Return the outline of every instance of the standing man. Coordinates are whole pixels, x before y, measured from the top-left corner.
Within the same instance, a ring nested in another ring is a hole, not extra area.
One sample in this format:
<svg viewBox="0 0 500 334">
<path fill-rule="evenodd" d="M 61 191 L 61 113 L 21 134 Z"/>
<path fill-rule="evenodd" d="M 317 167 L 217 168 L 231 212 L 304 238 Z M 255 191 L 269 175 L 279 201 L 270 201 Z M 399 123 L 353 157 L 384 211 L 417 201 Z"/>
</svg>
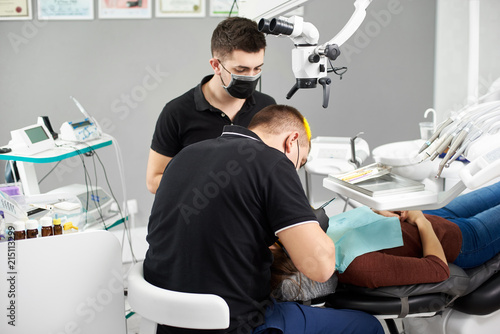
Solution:
<svg viewBox="0 0 500 334">
<path fill-rule="evenodd" d="M 165 168 L 172 158 L 183 148 L 196 142 L 217 137 L 221 134 L 224 126 L 233 124 L 247 127 L 254 114 L 266 106 L 276 103 L 273 98 L 255 90 L 261 75 L 265 52 L 266 42 L 264 34 L 258 31 L 256 22 L 245 18 L 237 17 L 231 17 L 219 23 L 212 35 L 211 44 L 212 57 L 209 62 L 214 71 L 213 75 L 206 76 L 199 85 L 177 98 L 171 101 L 165 106 L 158 119 L 152 141 L 147 168 L 147 187 L 150 192 L 155 193 L 159 184 Z"/>
<path fill-rule="evenodd" d="M 305 119 L 294 107 L 272 104 L 256 114 L 248 128 L 227 125 L 220 137 L 191 145 L 176 155 L 165 170 L 155 198 L 149 222 L 147 239 L 149 246 L 144 263 L 144 278 L 153 285 L 174 291 L 217 294 L 226 301 L 230 310 L 230 327 L 216 333 L 281 333 L 294 334 L 335 333 L 384 334 L 381 325 L 373 316 L 357 311 L 309 307 L 292 302 L 276 303 L 270 297 L 271 266 L 273 259 L 270 247 L 279 238 L 297 269 L 312 280 L 324 282 L 332 276 L 335 266 L 335 248 L 333 242 L 321 229 L 305 195 L 297 171 L 306 161 L 310 146 L 310 133 Z M 197 332 L 159 325 L 158 333 L 195 333 Z"/>
</svg>

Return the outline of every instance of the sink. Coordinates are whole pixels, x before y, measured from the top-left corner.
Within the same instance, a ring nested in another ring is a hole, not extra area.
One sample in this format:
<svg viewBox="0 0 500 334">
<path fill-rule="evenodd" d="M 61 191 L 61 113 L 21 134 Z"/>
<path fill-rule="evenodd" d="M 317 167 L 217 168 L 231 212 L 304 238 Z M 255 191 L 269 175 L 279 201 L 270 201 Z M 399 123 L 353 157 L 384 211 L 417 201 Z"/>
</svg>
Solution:
<svg viewBox="0 0 500 334">
<path fill-rule="evenodd" d="M 396 142 L 383 145 L 376 148 L 372 151 L 372 155 L 375 161 L 392 167 L 392 173 L 415 180 L 421 181 L 434 175 L 437 170 L 438 162 L 427 160 L 421 163 L 417 163 L 415 159 L 421 146 L 424 144 L 424 140 L 417 140 Z"/>
</svg>

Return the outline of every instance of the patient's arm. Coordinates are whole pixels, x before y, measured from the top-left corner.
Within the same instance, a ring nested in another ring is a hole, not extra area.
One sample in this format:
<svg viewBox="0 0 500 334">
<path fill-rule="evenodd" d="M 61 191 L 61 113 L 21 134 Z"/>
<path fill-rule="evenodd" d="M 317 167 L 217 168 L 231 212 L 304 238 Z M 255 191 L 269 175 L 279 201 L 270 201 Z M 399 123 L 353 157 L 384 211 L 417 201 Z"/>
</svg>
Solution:
<svg viewBox="0 0 500 334">
<path fill-rule="evenodd" d="M 408 211 L 395 211 L 379 210 L 375 210 L 373 209 L 371 210 L 378 214 L 387 217 L 395 217 L 402 221 L 406 220 L 408 213 Z"/>
<path fill-rule="evenodd" d="M 397 213 L 399 212 L 384 210 L 378 210 L 372 209 L 372 211 L 380 215 L 387 217 L 395 217 L 399 218 L 401 216 Z"/>
<path fill-rule="evenodd" d="M 407 215 L 406 222 L 411 224 L 417 226 L 419 232 L 422 245 L 423 253 L 423 257 L 432 255 L 437 257 L 445 263 L 447 263 L 445 254 L 441 243 L 436 235 L 430 222 L 424 215 L 421 211 L 407 211 Z"/>
<path fill-rule="evenodd" d="M 419 212 L 407 211 L 408 221 L 401 223 L 404 246 L 365 254 L 358 257 L 352 262 L 344 273 L 338 276 L 341 282 L 374 288 L 374 287 L 426 283 L 433 283 L 443 281 L 449 277 L 448 261 L 454 261 L 460 249 L 461 239 L 461 232 L 455 224 L 439 217 L 428 216 L 434 226 L 433 234 L 426 230 L 425 224 L 429 221 Z M 441 242 L 443 243 L 448 260 L 444 260 L 441 256 L 437 256 L 442 250 Z M 429 236 L 426 251 L 422 242 L 422 234 L 425 239 Z M 438 239 L 439 247 L 432 249 L 434 238 Z"/>
<path fill-rule="evenodd" d="M 374 211 L 379 214 L 388 217 L 398 217 L 402 221 L 417 226 L 422 244 L 423 254 L 424 256 L 433 255 L 439 258 L 446 263 L 446 257 L 442 246 L 430 222 L 421 211 L 414 210 L 412 211 L 398 211 L 394 212 L 390 211 Z"/>
</svg>

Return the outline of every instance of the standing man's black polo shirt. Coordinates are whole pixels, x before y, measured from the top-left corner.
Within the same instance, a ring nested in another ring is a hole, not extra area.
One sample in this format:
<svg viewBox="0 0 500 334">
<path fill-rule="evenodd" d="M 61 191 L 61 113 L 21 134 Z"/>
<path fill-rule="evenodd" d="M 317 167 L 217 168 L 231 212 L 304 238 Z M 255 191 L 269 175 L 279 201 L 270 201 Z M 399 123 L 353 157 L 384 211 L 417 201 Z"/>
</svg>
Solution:
<svg viewBox="0 0 500 334">
<path fill-rule="evenodd" d="M 266 94 L 256 91 L 245 102 L 242 108 L 236 115 L 232 123 L 225 113 L 209 104 L 202 92 L 202 86 L 214 76 L 210 75 L 204 78 L 201 83 L 187 92 L 166 104 L 158 119 L 152 141 L 151 148 L 156 152 L 165 156 L 172 157 L 176 155 L 181 149 L 191 144 L 207 139 L 211 139 L 220 136 L 225 125 L 238 125 L 247 127 L 255 113 L 267 106 L 276 103 L 274 99 Z"/>
<path fill-rule="evenodd" d="M 157 286 L 176 291 L 217 294 L 226 300 L 230 308 L 231 318 L 229 332 L 250 333 L 251 329 L 264 322 L 263 314 L 268 303 L 270 291 L 270 268 L 273 258 L 269 248 L 276 240 L 276 233 L 294 225 L 317 221 L 308 202 L 293 163 L 281 152 L 264 144 L 256 134 L 240 126 L 226 126 L 220 137 L 190 145 L 177 154 L 167 166 L 156 194 L 149 222 L 147 239 L 149 247 L 144 264 L 145 279 Z M 169 332 L 176 333 L 171 327 Z"/>
</svg>

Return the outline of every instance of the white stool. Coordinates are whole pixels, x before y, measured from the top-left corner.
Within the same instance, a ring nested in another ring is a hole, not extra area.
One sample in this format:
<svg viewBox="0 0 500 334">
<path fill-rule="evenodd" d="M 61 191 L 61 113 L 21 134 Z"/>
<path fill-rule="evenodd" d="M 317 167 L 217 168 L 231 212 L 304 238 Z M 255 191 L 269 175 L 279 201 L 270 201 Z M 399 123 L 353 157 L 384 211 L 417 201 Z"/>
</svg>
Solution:
<svg viewBox="0 0 500 334">
<path fill-rule="evenodd" d="M 187 293 L 168 290 L 157 287 L 151 284 L 144 279 L 143 272 L 143 262 L 139 262 L 134 265 L 128 277 L 128 301 L 133 310 L 142 317 L 141 321 L 140 330 L 140 334 L 155 334 L 158 324 L 191 329 L 224 329 L 229 327 L 229 308 L 224 299 L 219 296 L 211 294 L 205 294 Z"/>
</svg>

